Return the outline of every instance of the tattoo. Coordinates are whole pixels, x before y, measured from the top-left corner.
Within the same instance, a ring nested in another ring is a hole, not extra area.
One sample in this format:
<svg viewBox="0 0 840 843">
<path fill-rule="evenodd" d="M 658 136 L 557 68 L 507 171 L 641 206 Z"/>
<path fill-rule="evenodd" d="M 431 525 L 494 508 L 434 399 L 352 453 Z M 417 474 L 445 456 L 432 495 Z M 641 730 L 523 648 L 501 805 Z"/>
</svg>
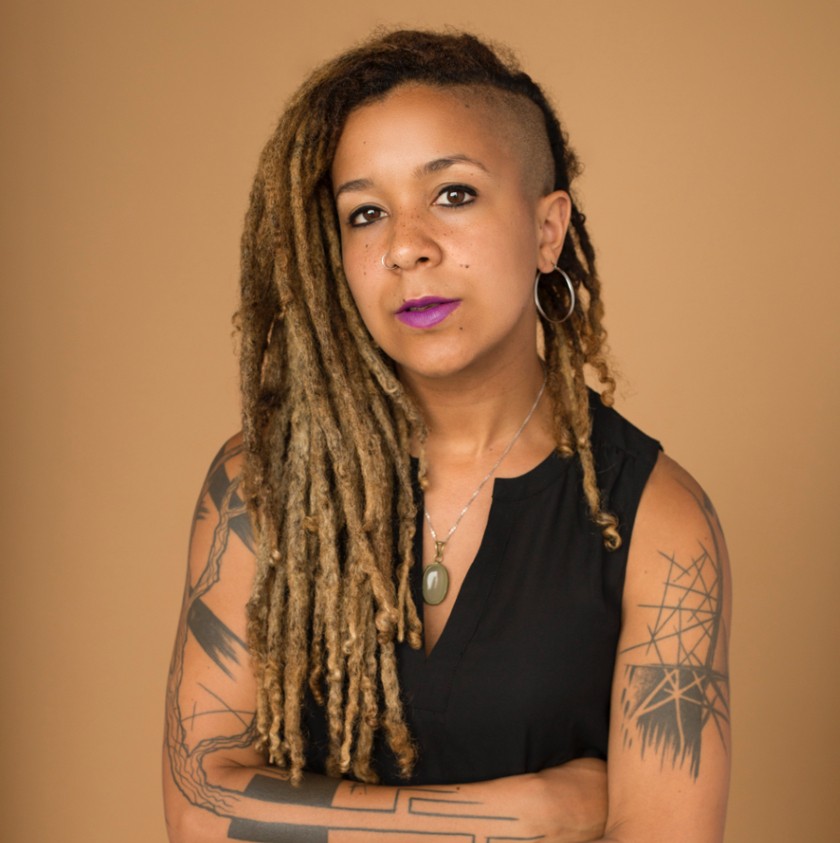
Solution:
<svg viewBox="0 0 840 843">
<path fill-rule="evenodd" d="M 724 622 L 724 576 L 720 542 L 721 528 L 711 503 L 705 494 L 701 499 L 690 490 L 707 523 L 712 539 L 708 548 L 701 541 L 696 556 L 688 560 L 678 560 L 675 555 L 659 551 L 668 566 L 661 603 L 641 605 L 651 617 L 647 639 L 625 649 L 621 653 L 644 654 L 650 661 L 628 665 L 625 670 L 626 684 L 620 696 L 624 716 L 623 741 L 628 747 L 638 740 L 642 756 L 649 748 L 675 768 L 687 762 L 694 779 L 699 775 L 702 733 L 707 724 L 712 721 L 721 740 L 725 742 L 725 727 L 729 720 L 729 705 L 726 628 Z"/>
<path fill-rule="evenodd" d="M 238 480 L 230 485 L 223 465 L 219 470 L 211 474 L 208 483 L 208 493 L 218 510 L 221 511 L 228 495 L 230 495 L 228 529 L 238 536 L 248 549 L 253 552 L 254 546 L 249 515 L 243 502 L 237 492 Z M 233 456 L 232 452 L 228 457 Z"/>
<path fill-rule="evenodd" d="M 264 801 L 279 803 L 306 805 L 312 807 L 330 808 L 340 781 L 319 776 L 307 781 L 306 789 L 297 789 L 277 787 L 277 781 L 265 776 L 255 775 L 245 790 L 246 795 Z M 328 830 L 322 827 L 299 828 L 283 823 L 260 822 L 244 818 L 235 818 L 230 825 L 228 835 L 229 839 L 251 841 L 294 841 L 299 840 L 303 843 L 318 843 L 322 840 L 326 843 Z"/>
<path fill-rule="evenodd" d="M 498 843 L 502 841 L 536 841 L 544 838 L 500 834 L 481 830 L 481 825 L 514 823 L 518 818 L 484 813 L 479 802 L 458 798 L 459 787 L 402 787 L 383 789 L 378 805 L 358 807 L 353 804 L 353 796 L 367 796 L 370 792 L 365 785 L 350 784 L 342 795 L 339 781 L 319 776 L 306 776 L 306 788 L 296 788 L 268 776 L 256 775 L 245 791 L 245 795 L 255 799 L 302 808 L 319 808 L 316 822 L 301 824 L 290 822 L 261 822 L 250 819 L 236 819 L 231 822 L 228 838 L 256 843 L 328 843 L 332 831 L 342 840 L 369 841 L 372 833 L 380 843 L 409 843 L 414 840 L 427 842 L 430 837 L 453 843 Z M 429 818 L 428 828 L 417 830 L 407 827 L 405 820 L 410 816 Z"/>
<path fill-rule="evenodd" d="M 245 448 L 241 445 L 229 449 L 228 446 L 223 446 L 213 459 L 195 508 L 192 525 L 191 542 L 197 525 L 209 517 L 210 511 L 205 503 L 207 496 L 211 499 L 217 511 L 221 512 L 223 502 L 228 491 L 229 481 L 225 468 L 227 461 L 243 452 Z M 253 540 L 249 518 L 242 501 L 235 488 L 231 500 L 231 507 L 236 513 L 230 518 L 229 527 L 253 553 L 254 549 Z"/>
<path fill-rule="evenodd" d="M 245 506 L 237 495 L 238 479 L 229 481 L 224 464 L 241 449 L 222 452 L 214 460 L 196 509 L 194 524 L 207 518 L 209 513 L 203 502 L 208 494 L 216 505 L 219 513 L 206 563 L 194 584 L 188 581 L 185 591 L 182 618 L 177 631 L 167 689 L 165 743 L 173 781 L 189 802 L 223 816 L 228 815 L 242 795 L 209 783 L 203 765 L 206 756 L 217 751 L 249 747 L 254 741 L 254 713 L 236 710 L 205 685 L 201 686 L 207 694 L 209 707 L 199 710 L 197 701 L 189 714 L 182 713 L 180 694 L 186 648 L 190 634 L 225 674 L 231 676 L 229 663 L 237 664 L 248 654 L 244 643 L 221 622 L 202 600 L 219 580 L 222 561 L 233 525 L 239 524 L 238 534 L 249 525 Z M 229 713 L 241 730 L 235 733 L 193 742 L 188 738 L 197 718 L 220 712 Z"/>
<path fill-rule="evenodd" d="M 241 665 L 240 654 L 247 656 L 247 645 L 237 636 L 199 599 L 195 599 L 188 609 L 187 622 L 189 630 L 206 653 L 227 676 L 232 677 L 232 673 L 225 661 L 233 662 L 237 666 Z"/>
</svg>

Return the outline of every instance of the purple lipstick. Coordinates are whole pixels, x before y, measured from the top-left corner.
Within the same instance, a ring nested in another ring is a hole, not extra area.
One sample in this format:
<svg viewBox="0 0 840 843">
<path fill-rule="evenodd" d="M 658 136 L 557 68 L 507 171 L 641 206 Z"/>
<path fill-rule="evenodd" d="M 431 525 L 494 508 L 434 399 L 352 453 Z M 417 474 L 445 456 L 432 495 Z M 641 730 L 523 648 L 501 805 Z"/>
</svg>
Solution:
<svg viewBox="0 0 840 843">
<path fill-rule="evenodd" d="M 414 300 L 409 300 L 404 303 L 395 314 L 397 319 L 410 327 L 420 329 L 430 328 L 440 323 L 446 318 L 460 305 L 461 301 L 433 296 L 427 296 Z"/>
</svg>

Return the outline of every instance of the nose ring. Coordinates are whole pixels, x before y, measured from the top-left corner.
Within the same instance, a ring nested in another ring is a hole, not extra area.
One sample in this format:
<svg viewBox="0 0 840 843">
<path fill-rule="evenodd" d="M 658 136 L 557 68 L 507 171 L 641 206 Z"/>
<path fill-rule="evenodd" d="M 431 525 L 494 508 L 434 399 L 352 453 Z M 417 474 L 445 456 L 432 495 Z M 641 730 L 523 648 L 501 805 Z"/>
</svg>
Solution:
<svg viewBox="0 0 840 843">
<path fill-rule="evenodd" d="M 389 271 L 394 271 L 398 268 L 397 264 L 390 265 L 386 263 L 385 254 L 383 254 L 381 258 L 381 262 L 384 268 Z"/>
</svg>

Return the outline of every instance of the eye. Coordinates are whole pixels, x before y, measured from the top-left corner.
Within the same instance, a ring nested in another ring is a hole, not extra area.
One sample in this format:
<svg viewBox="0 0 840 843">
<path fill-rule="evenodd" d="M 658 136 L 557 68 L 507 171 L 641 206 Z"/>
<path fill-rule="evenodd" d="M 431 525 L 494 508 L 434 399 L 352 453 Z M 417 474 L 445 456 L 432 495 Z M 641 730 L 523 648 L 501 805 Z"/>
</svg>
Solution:
<svg viewBox="0 0 840 843">
<path fill-rule="evenodd" d="M 477 191 L 469 186 L 463 185 L 451 185 L 443 189 L 437 196 L 436 204 L 449 207 L 455 207 L 464 206 L 472 203 L 477 195 Z"/>
<path fill-rule="evenodd" d="M 350 226 L 357 227 L 365 226 L 377 221 L 384 215 L 382 209 L 372 206 L 363 206 L 352 211 L 348 218 L 348 223 Z"/>
</svg>

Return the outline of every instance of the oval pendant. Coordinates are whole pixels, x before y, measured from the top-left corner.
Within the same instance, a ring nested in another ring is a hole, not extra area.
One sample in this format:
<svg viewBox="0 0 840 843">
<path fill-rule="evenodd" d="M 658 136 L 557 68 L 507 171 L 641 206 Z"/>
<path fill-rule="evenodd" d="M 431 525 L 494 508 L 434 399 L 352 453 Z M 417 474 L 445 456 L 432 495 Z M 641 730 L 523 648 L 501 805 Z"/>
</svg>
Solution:
<svg viewBox="0 0 840 843">
<path fill-rule="evenodd" d="M 449 582 L 449 577 L 447 569 L 440 563 L 433 563 L 424 569 L 422 580 L 422 592 L 424 603 L 431 605 L 437 605 L 445 599 L 448 590 Z"/>
</svg>

